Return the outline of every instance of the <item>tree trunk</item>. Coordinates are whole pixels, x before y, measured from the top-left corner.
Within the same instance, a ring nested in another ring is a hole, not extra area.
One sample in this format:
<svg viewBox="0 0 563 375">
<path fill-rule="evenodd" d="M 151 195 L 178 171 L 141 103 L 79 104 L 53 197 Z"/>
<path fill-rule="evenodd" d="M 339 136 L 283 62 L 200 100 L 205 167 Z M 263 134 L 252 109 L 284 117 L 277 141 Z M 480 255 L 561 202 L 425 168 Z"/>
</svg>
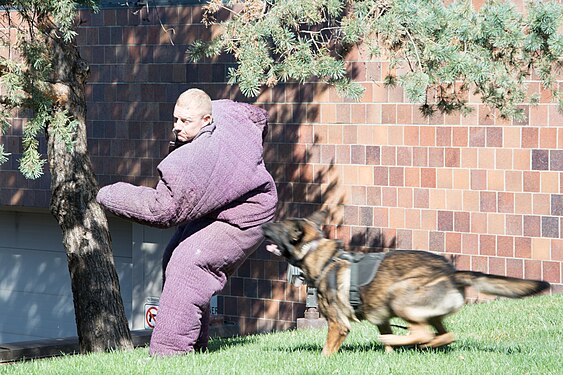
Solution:
<svg viewBox="0 0 563 375">
<path fill-rule="evenodd" d="M 73 135 L 74 147 L 70 152 L 64 140 L 56 135 L 52 127 L 47 127 L 48 162 L 52 177 L 50 209 L 62 229 L 64 246 L 66 250 L 72 289 L 76 321 L 81 353 L 104 351 L 111 349 L 131 349 L 133 346 L 120 292 L 119 282 L 113 259 L 110 236 L 106 217 L 101 207 L 95 200 L 98 186 L 87 150 L 85 85 L 89 65 L 81 59 L 76 45 L 65 42 L 50 29 L 47 37 L 55 69 L 53 90 L 59 110 L 67 110 L 71 117 L 78 121 L 78 127 Z"/>
</svg>

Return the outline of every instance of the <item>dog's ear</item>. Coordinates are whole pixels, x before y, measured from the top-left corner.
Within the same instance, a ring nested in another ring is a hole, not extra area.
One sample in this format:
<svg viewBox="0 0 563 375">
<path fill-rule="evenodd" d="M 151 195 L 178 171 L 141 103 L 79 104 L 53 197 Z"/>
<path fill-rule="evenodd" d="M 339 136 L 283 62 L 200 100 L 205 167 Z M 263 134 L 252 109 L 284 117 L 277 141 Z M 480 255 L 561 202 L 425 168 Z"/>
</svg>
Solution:
<svg viewBox="0 0 563 375">
<path fill-rule="evenodd" d="M 320 210 L 322 211 L 317 211 L 308 217 L 307 218 L 308 220 L 314 222 L 320 229 L 324 224 L 328 215 L 328 212 L 324 210 Z"/>
</svg>

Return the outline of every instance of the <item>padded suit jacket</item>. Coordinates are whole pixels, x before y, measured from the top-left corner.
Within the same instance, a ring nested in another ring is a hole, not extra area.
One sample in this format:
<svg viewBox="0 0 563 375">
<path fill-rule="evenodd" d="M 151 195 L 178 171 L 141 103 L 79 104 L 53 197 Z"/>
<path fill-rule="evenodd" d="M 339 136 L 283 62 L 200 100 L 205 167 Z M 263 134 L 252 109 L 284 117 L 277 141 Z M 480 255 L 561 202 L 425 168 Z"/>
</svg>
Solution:
<svg viewBox="0 0 563 375">
<path fill-rule="evenodd" d="M 101 188 L 96 199 L 107 209 L 118 216 L 136 221 L 142 224 L 164 228 L 188 223 L 202 217 L 220 220 L 242 228 L 252 227 L 271 220 L 274 216 L 277 202 L 276 188 L 272 177 L 266 169 L 263 160 L 263 141 L 267 131 L 267 111 L 245 103 L 239 103 L 229 100 L 215 100 L 213 104 L 214 125 L 204 127 L 195 139 L 171 152 L 157 167 L 160 179 L 155 188 L 136 186 L 128 183 L 120 182 Z"/>
</svg>

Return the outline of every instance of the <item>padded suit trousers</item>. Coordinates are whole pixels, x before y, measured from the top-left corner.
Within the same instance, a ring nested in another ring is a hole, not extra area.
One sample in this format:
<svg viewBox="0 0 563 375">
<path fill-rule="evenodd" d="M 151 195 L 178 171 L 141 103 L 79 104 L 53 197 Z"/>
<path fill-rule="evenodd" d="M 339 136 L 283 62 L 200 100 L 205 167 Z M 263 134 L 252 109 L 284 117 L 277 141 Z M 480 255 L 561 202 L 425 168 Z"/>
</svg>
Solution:
<svg viewBox="0 0 563 375">
<path fill-rule="evenodd" d="M 210 310 L 209 305 L 212 296 L 223 289 L 229 276 L 252 254 L 263 240 L 263 234 L 260 226 L 242 229 L 224 222 L 205 219 L 200 220 L 178 227 L 163 255 L 163 288 L 159 303 L 159 308 L 150 344 L 150 354 L 154 356 L 165 356 L 189 352 L 207 347 Z"/>
</svg>

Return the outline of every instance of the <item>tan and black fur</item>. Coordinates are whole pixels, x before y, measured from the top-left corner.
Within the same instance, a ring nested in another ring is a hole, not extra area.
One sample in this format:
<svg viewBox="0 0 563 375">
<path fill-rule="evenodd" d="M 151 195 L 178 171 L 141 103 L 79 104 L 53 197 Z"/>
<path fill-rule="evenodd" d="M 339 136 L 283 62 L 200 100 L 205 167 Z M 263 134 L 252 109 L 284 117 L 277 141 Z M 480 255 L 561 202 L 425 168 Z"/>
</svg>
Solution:
<svg viewBox="0 0 563 375">
<path fill-rule="evenodd" d="M 291 219 L 262 225 L 268 250 L 287 259 L 289 263 L 301 269 L 308 284 L 317 288 L 319 310 L 328 322 L 328 335 L 323 350 L 323 355 L 330 355 L 338 351 L 350 330 L 352 321 L 367 320 L 376 325 L 381 333 L 379 339 L 385 346 L 385 351 L 392 351 L 393 346 L 416 345 L 423 347 L 437 347 L 447 345 L 454 341 L 453 335 L 447 331 L 442 322 L 445 317 L 459 310 L 464 304 L 465 286 L 473 286 L 481 292 L 493 295 L 516 298 L 532 295 L 548 289 L 550 285 L 546 281 L 527 280 L 468 271 L 458 271 L 443 257 L 426 251 L 402 250 L 390 251 L 381 262 L 375 278 L 360 289 L 361 305 L 355 311 L 349 301 L 350 281 L 350 262 L 337 256 L 344 250 L 343 242 L 325 238 L 321 227 L 325 219 L 324 212 L 319 212 L 306 219 Z M 400 317 L 409 324 L 409 333 L 405 335 L 394 335 L 389 322 L 392 317 Z M 333 274 L 330 282 L 328 274 Z"/>
</svg>

